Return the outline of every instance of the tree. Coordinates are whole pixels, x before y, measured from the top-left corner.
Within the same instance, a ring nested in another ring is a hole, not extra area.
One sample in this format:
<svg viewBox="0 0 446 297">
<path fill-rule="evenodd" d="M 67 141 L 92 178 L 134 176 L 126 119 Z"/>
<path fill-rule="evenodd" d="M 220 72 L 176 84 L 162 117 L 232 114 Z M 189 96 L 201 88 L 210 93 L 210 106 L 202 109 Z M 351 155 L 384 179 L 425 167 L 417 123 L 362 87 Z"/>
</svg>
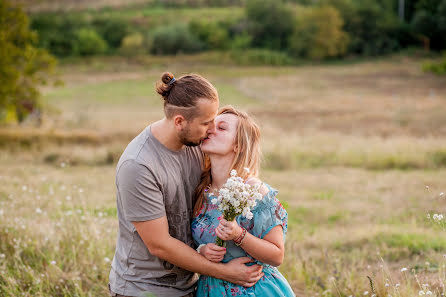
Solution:
<svg viewBox="0 0 446 297">
<path fill-rule="evenodd" d="M 334 57 L 342 55 L 346 52 L 348 43 L 348 35 L 342 29 L 343 25 L 343 21 L 338 11 L 334 8 L 330 6 L 323 6 L 321 7 L 313 7 L 307 9 L 299 16 L 295 30 L 290 40 L 290 50 L 293 55 L 307 57 L 314 59 L 322 59 L 328 57 Z"/>
<path fill-rule="evenodd" d="M 12 5 L 5 0 L 0 1 L 0 111 L 0 119 L 5 118 L 8 112 L 13 112 L 19 122 L 23 121 L 27 114 L 35 109 L 39 107 L 39 92 L 37 88 L 38 84 L 45 84 L 55 64 L 56 60 L 44 50 L 35 47 L 37 40 L 37 35 L 29 29 L 29 23 L 28 18 L 21 8 Z"/>
<path fill-rule="evenodd" d="M 431 48 L 437 50 L 441 50 L 446 48 L 446 0 L 419 0 L 416 5 L 416 11 L 412 23 L 415 31 L 428 40 Z"/>
<path fill-rule="evenodd" d="M 246 4 L 246 13 L 250 26 L 249 32 L 253 37 L 253 46 L 269 48 L 275 50 L 285 50 L 288 46 L 288 40 L 293 30 L 294 20 L 292 10 L 287 7 L 281 0 L 248 0 Z"/>
</svg>

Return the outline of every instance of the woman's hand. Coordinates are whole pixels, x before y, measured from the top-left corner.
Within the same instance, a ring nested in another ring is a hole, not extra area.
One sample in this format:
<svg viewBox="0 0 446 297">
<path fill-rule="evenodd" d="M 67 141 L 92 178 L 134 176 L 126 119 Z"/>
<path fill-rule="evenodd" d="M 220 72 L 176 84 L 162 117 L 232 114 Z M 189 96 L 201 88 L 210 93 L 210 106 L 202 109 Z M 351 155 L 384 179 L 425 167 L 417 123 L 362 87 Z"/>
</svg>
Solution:
<svg viewBox="0 0 446 297">
<path fill-rule="evenodd" d="M 235 220 L 231 221 L 228 221 L 222 218 L 219 224 L 215 230 L 217 236 L 221 239 L 226 241 L 235 239 L 240 236 L 243 230 L 242 229 L 237 223 Z"/>
<path fill-rule="evenodd" d="M 217 244 L 212 243 L 208 243 L 200 248 L 200 254 L 210 261 L 215 262 L 220 262 L 223 260 L 224 256 L 226 253 L 226 248 L 215 245 Z"/>
</svg>

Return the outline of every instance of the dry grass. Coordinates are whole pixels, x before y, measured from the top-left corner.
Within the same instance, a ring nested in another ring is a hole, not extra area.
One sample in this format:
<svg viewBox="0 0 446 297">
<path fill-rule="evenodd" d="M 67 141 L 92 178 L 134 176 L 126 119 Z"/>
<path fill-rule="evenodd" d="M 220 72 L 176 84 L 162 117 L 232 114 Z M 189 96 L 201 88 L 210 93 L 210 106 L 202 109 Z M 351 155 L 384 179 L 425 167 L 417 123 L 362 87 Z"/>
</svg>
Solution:
<svg viewBox="0 0 446 297">
<path fill-rule="evenodd" d="M 427 220 L 426 213 L 445 213 L 446 203 L 440 192 L 446 192 L 446 125 L 445 118 L 446 83 L 444 79 L 424 74 L 419 70 L 420 61 L 405 58 L 348 65 L 283 68 L 222 66 L 193 61 L 193 57 L 162 59 L 158 65 L 155 57 L 146 57 L 153 67 L 115 58 L 93 60 L 85 64 L 62 64 L 61 71 L 66 84 L 61 88 L 46 88 L 44 97 L 48 111 L 42 129 L 33 128 L 31 123 L 21 127 L 3 127 L 0 133 L 0 296 L 105 296 L 110 260 L 113 256 L 117 227 L 115 201 L 114 164 L 130 139 L 149 123 L 162 116 L 161 103 L 153 88 L 154 82 L 165 69 L 179 75 L 189 72 L 197 72 L 209 78 L 219 89 L 222 104 L 231 103 L 252 113 L 262 125 L 265 159 L 262 179 L 278 189 L 289 214 L 286 260 L 280 268 L 300 296 L 388 296 L 416 296 L 426 283 L 437 296 L 444 294 L 446 241 L 443 230 Z M 376 292 L 372 292 L 367 275 L 371 277 Z"/>
</svg>

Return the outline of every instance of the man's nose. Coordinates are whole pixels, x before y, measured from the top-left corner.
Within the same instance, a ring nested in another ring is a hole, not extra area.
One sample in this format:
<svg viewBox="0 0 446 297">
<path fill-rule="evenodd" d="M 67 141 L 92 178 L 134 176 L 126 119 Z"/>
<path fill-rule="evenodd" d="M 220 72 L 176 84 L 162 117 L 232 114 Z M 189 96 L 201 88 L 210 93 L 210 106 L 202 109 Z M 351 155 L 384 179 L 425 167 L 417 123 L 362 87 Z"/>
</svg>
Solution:
<svg viewBox="0 0 446 297">
<path fill-rule="evenodd" d="M 215 133 L 216 129 L 215 129 L 216 127 L 214 122 L 212 122 L 209 126 L 207 132 L 208 134 L 212 134 Z"/>
</svg>

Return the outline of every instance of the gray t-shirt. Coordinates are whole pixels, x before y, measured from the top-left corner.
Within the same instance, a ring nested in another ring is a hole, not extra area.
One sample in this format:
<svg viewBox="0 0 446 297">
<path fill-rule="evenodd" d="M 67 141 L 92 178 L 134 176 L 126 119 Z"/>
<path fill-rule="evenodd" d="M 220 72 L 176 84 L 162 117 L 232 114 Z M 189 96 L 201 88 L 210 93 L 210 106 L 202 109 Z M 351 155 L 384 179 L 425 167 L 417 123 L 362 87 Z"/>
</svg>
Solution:
<svg viewBox="0 0 446 297">
<path fill-rule="evenodd" d="M 194 248 L 190 225 L 193 208 L 193 193 L 200 180 L 202 169 L 202 153 L 198 147 L 186 147 L 179 151 L 171 151 L 159 142 L 152 134 L 149 126 L 130 142 L 118 162 L 116 173 L 117 199 L 117 209 L 119 224 L 119 229 L 116 249 L 112 264 L 112 268 L 109 276 L 111 289 L 116 293 L 129 296 L 140 296 L 149 291 L 156 296 L 183 296 L 193 291 L 198 275 L 180 268 L 151 254 L 137 232 L 132 222 L 137 221 L 147 221 L 166 216 L 169 224 L 169 232 L 171 236 Z"/>
</svg>

